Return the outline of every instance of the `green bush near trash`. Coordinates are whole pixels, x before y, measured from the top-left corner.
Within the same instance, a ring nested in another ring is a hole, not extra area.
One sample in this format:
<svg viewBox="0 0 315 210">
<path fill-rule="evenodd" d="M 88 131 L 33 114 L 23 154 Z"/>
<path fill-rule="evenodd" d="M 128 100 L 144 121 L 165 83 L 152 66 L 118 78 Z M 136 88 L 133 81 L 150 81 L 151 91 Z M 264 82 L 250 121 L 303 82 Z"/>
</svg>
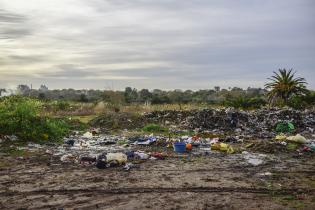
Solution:
<svg viewBox="0 0 315 210">
<path fill-rule="evenodd" d="M 69 132 L 69 127 L 65 120 L 61 119 L 57 119 L 46 116 L 41 115 L 41 111 L 44 104 L 38 100 L 19 96 L 12 96 L 1 99 L 0 104 L 0 133 L 4 135 L 16 135 L 20 140 L 27 141 L 41 142 L 46 141 L 59 141 Z"/>
<path fill-rule="evenodd" d="M 145 128 L 144 126 L 142 130 L 146 132 L 151 132 L 155 133 L 160 132 L 168 132 L 168 129 L 159 125 L 155 124 L 149 124 L 145 126 Z"/>
<path fill-rule="evenodd" d="M 279 122 L 276 126 L 276 132 L 279 133 L 289 133 L 293 132 L 295 128 L 293 124 L 294 123 L 288 122 Z"/>
<path fill-rule="evenodd" d="M 254 98 L 246 97 L 239 97 L 235 98 L 229 98 L 224 101 L 223 101 L 222 105 L 225 106 L 229 107 L 233 107 L 237 109 L 242 109 L 246 110 L 253 109 L 258 109 L 266 105 L 267 103 L 265 99 L 260 97 L 252 97 Z"/>
</svg>

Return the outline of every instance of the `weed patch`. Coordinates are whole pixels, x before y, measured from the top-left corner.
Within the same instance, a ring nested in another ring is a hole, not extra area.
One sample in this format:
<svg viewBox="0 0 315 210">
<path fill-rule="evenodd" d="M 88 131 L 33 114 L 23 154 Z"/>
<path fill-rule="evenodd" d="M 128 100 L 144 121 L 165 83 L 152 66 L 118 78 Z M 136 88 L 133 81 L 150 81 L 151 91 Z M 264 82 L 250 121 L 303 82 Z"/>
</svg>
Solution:
<svg viewBox="0 0 315 210">
<path fill-rule="evenodd" d="M 65 120 L 61 119 L 56 119 L 45 116 L 40 115 L 43 105 L 40 101 L 33 99 L 17 96 L 14 96 L 3 99 L 0 103 L 0 133 L 6 135 L 16 135 L 20 140 L 29 141 L 39 142 L 48 141 L 58 141 L 62 139 L 69 131 L 69 127 Z"/>
<path fill-rule="evenodd" d="M 168 129 L 159 125 L 155 124 L 150 124 L 146 125 L 144 128 L 143 126 L 143 131 L 146 132 L 151 132 L 155 133 L 162 132 L 168 132 Z"/>
</svg>

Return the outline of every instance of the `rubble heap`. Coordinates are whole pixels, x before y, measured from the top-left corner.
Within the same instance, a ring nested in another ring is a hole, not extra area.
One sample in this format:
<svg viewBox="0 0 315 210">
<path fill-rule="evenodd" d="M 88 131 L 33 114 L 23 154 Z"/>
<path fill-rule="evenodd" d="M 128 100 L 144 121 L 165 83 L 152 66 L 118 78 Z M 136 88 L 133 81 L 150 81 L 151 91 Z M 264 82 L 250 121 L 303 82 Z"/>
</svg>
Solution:
<svg viewBox="0 0 315 210">
<path fill-rule="evenodd" d="M 240 111 L 232 109 L 222 109 L 218 110 L 214 109 L 203 109 L 205 110 L 183 111 L 159 111 L 148 113 L 143 115 L 147 121 L 164 124 L 173 124 L 186 129 L 192 129 L 213 130 L 215 129 L 223 131 L 233 131 L 237 129 L 244 132 L 251 133 L 256 133 L 274 130 L 277 123 L 281 121 L 286 121 L 291 122 L 294 124 L 298 131 L 311 130 L 315 129 L 315 112 L 307 110 L 303 111 L 288 109 L 263 109 L 252 111 Z"/>
<path fill-rule="evenodd" d="M 242 111 L 229 108 L 225 109 L 208 109 L 200 110 L 180 111 L 172 110 L 156 111 L 139 115 L 132 115 L 128 113 L 119 113 L 101 116 L 95 119 L 91 122 L 92 126 L 99 126 L 108 129 L 116 128 L 129 129 L 141 128 L 149 123 L 153 123 L 163 125 L 167 127 L 174 127 L 181 129 L 196 130 L 194 129 L 223 132 L 235 132 L 247 135 L 254 134 L 260 137 L 271 137 L 275 135 L 271 131 L 274 131 L 277 124 L 282 121 L 293 123 L 297 132 L 308 132 L 313 133 L 315 128 L 315 111 L 307 110 L 302 111 L 290 109 L 262 109 L 250 111 Z"/>
</svg>

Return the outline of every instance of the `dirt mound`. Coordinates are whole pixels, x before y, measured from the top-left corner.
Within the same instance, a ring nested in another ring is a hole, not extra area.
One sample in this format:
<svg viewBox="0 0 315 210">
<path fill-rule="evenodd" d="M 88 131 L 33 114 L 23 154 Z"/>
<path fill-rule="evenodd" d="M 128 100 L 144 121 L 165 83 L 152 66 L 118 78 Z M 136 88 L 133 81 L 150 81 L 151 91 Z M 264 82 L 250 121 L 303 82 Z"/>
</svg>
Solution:
<svg viewBox="0 0 315 210">
<path fill-rule="evenodd" d="M 100 127 L 112 130 L 113 129 L 133 129 L 143 127 L 146 123 L 145 119 L 140 115 L 136 114 L 128 113 L 107 113 L 102 115 L 95 118 L 89 122 L 90 125 L 96 127 Z"/>
</svg>

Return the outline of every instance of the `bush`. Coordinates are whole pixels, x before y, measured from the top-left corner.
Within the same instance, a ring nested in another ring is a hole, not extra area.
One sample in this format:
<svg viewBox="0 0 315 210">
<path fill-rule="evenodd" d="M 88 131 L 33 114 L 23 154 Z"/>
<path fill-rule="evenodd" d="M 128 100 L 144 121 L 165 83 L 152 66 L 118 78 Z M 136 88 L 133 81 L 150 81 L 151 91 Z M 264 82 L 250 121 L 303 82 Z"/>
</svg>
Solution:
<svg viewBox="0 0 315 210">
<path fill-rule="evenodd" d="M 258 97 L 252 98 L 242 97 L 238 97 L 233 99 L 228 99 L 223 102 L 223 105 L 236 108 L 239 109 L 239 108 L 246 109 L 257 109 L 261 108 L 261 107 L 266 105 L 268 103 L 262 98 L 256 98 Z"/>
<path fill-rule="evenodd" d="M 143 131 L 148 132 L 167 132 L 168 130 L 169 129 L 159 126 L 161 125 L 153 124 L 150 124 L 146 125 L 143 129 Z"/>
<path fill-rule="evenodd" d="M 56 106 L 56 110 L 59 111 L 60 110 L 61 111 L 65 111 L 69 109 L 70 108 L 70 104 L 68 102 L 64 101 L 60 100 L 62 101 L 57 101 Z"/>
<path fill-rule="evenodd" d="M 16 135 L 19 139 L 27 141 L 35 141 L 40 142 L 44 140 L 55 141 L 61 140 L 64 135 L 66 135 L 69 129 L 67 123 L 63 120 L 59 119 L 55 119 L 44 116 L 40 116 L 40 112 L 42 108 L 43 104 L 39 101 L 34 99 L 26 98 L 18 96 L 12 96 L 1 100 L 0 105 L 0 134 L 9 135 Z"/>
<path fill-rule="evenodd" d="M 295 95 L 290 98 L 288 102 L 288 106 L 289 106 L 296 109 L 304 109 L 308 107 L 311 107 L 315 105 L 315 92 L 313 91 L 314 92 L 309 92 L 307 95 L 303 96 L 299 96 Z"/>
</svg>

